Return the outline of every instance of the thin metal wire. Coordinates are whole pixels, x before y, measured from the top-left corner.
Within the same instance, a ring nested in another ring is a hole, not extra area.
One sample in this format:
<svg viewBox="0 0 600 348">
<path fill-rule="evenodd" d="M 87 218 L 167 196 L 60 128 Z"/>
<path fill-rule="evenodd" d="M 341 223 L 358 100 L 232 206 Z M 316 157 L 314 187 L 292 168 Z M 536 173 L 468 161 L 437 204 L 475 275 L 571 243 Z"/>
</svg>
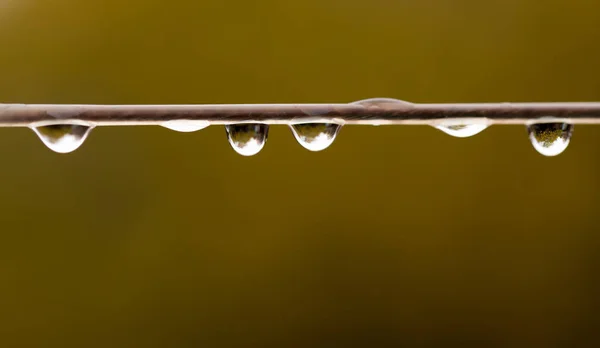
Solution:
<svg viewBox="0 0 600 348">
<path fill-rule="evenodd" d="M 207 122 L 211 124 L 260 123 L 271 124 L 288 124 L 314 122 L 327 122 L 343 124 L 372 125 L 394 125 L 398 124 L 433 125 L 452 123 L 485 124 L 526 124 L 546 122 L 564 122 L 574 124 L 600 124 L 600 102 L 574 103 L 495 103 L 473 104 L 415 104 L 387 98 L 375 98 L 347 104 L 236 104 L 214 105 L 78 105 L 42 104 L 0 104 L 0 127 L 29 127 L 34 125 L 74 123 L 81 122 L 97 126 L 160 125 L 170 121 L 183 120 Z"/>
</svg>

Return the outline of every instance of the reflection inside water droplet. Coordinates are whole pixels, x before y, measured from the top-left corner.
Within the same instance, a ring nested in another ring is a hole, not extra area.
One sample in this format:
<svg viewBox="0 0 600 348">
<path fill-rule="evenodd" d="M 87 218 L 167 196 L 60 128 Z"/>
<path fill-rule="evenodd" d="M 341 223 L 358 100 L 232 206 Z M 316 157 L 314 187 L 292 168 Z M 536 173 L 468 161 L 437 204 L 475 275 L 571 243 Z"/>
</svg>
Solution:
<svg viewBox="0 0 600 348">
<path fill-rule="evenodd" d="M 269 126 L 265 124 L 238 124 L 234 125 L 227 125 L 225 126 L 229 142 L 235 151 L 241 155 L 246 156 L 251 156 L 256 154 L 262 150 L 266 142 L 268 134 Z"/>
<path fill-rule="evenodd" d="M 574 128 L 573 125 L 565 123 L 541 123 L 539 124 L 534 124 L 527 127 L 530 139 L 535 149 L 541 154 L 545 156 L 555 156 L 561 154 L 566 149 L 569 144 L 572 134 Z"/>
<path fill-rule="evenodd" d="M 175 131 L 182 132 L 193 132 L 201 130 L 209 126 L 211 124 L 207 121 L 182 120 L 171 120 L 173 121 L 168 121 L 161 124 L 161 126 Z"/>
<path fill-rule="evenodd" d="M 482 124 L 462 124 L 458 125 L 440 125 L 435 127 L 445 133 L 455 137 L 464 138 L 476 135 L 486 129 L 489 126 Z"/>
<path fill-rule="evenodd" d="M 76 124 L 60 124 L 58 125 L 52 125 L 33 127 L 33 130 L 47 147 L 58 153 L 69 153 L 79 148 L 85 140 L 93 127 Z"/>
<path fill-rule="evenodd" d="M 305 148 L 311 151 L 320 151 L 325 149 L 332 144 L 341 128 L 341 125 L 329 123 L 307 123 L 305 124 L 296 124 L 290 126 L 295 137 L 300 144 Z"/>
</svg>

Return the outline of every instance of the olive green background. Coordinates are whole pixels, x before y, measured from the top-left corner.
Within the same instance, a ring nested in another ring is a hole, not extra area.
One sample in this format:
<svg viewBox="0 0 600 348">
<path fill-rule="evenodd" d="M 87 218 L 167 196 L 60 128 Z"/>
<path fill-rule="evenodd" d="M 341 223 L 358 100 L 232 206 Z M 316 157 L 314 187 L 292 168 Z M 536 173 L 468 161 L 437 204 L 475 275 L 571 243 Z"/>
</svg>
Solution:
<svg viewBox="0 0 600 348">
<path fill-rule="evenodd" d="M 439 346 L 558 347 L 597 341 L 600 282 L 599 175 L 600 128 L 577 125 L 571 145 L 561 157 L 546 158 L 534 152 L 523 126 L 495 126 L 470 139 L 454 139 L 430 127 L 344 127 L 331 148 L 317 154 L 303 150 L 286 127 L 272 126 L 268 143 L 257 157 L 238 156 L 228 145 L 223 127 L 214 127 L 188 135 L 157 127 L 96 128 L 81 149 L 67 156 L 50 152 L 29 129 L 0 129 L 0 347 L 244 347 Z M 48 103 L 231 103 L 348 102 L 371 97 L 392 97 L 417 102 L 600 101 L 600 2 L 591 0 L 403 1 L 376 0 L 234 1 L 0 0 L 0 97 L 3 102 Z"/>
</svg>

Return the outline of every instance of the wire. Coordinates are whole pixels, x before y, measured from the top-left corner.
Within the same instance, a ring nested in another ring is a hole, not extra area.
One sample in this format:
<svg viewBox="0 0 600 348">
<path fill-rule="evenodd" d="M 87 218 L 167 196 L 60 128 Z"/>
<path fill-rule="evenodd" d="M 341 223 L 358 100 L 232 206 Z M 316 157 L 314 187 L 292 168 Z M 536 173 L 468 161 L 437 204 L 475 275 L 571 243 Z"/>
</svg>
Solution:
<svg viewBox="0 0 600 348">
<path fill-rule="evenodd" d="M 191 105 L 78 105 L 56 104 L 0 104 L 0 127 L 29 127 L 42 125 L 83 123 L 95 126 L 115 126 L 160 125 L 166 122 L 180 120 L 199 121 L 220 125 L 243 123 L 286 124 L 311 123 L 329 123 L 367 125 L 390 125 L 403 124 L 426 125 L 453 124 L 523 124 L 563 122 L 573 124 L 600 124 L 600 102 L 574 103 L 501 103 L 467 104 L 416 104 L 388 98 L 374 98 L 347 104 L 253 104 Z"/>
</svg>

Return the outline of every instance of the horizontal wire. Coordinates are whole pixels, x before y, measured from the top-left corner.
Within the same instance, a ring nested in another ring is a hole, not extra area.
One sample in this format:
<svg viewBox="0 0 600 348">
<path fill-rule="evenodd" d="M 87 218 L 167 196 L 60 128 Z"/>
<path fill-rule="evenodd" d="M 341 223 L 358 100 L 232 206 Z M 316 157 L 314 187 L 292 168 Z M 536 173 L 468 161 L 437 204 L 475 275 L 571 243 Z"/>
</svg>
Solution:
<svg viewBox="0 0 600 348">
<path fill-rule="evenodd" d="M 182 120 L 207 122 L 211 124 L 261 123 L 270 124 L 290 124 L 320 122 L 363 125 L 395 125 L 400 124 L 425 125 L 454 124 L 523 124 L 561 122 L 575 124 L 600 124 L 600 102 L 532 103 L 497 103 L 419 104 L 384 98 L 374 98 L 347 104 L 269 104 L 173 105 L 105 105 L 31 104 L 0 104 L 0 127 L 29 127 L 47 124 L 86 123 L 96 126 L 160 125 L 170 121 Z"/>
</svg>

